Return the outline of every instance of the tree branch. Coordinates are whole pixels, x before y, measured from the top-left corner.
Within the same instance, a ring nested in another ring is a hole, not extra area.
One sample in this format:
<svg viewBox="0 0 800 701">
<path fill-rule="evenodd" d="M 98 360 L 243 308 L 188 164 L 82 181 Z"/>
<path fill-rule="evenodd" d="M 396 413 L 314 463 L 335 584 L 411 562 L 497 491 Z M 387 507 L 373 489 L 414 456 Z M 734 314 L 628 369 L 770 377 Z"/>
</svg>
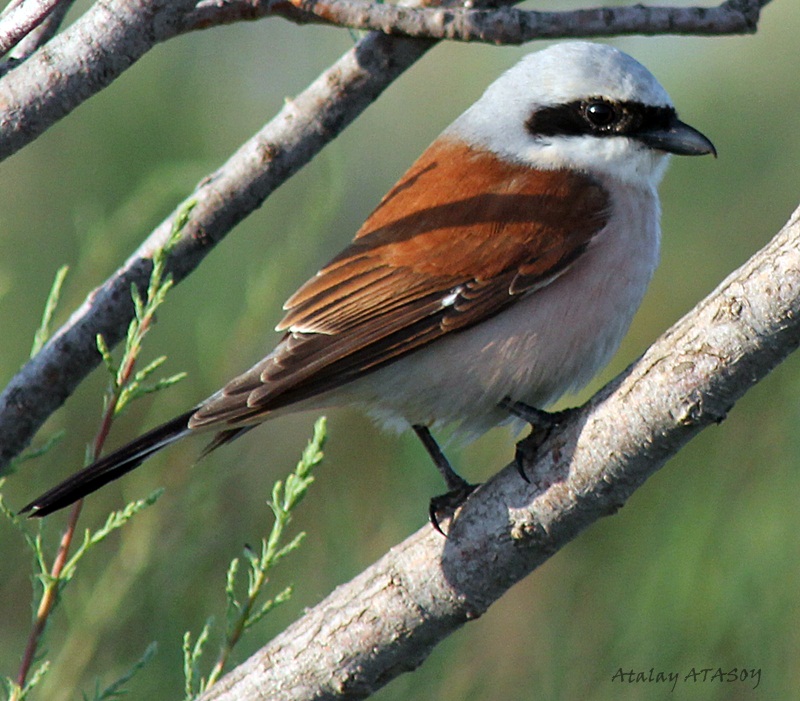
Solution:
<svg viewBox="0 0 800 701">
<path fill-rule="evenodd" d="M 8 53 L 7 57 L 0 65 L 0 78 L 31 56 L 34 52 L 53 38 L 57 32 L 67 13 L 75 0 L 59 0 L 43 19 L 23 37 L 16 39 L 14 48 Z"/>
<path fill-rule="evenodd" d="M 436 644 L 465 623 L 482 615 L 494 601 L 600 517 L 615 513 L 639 486 L 704 427 L 721 421 L 736 401 L 800 345 L 800 208 L 780 233 L 764 248 L 651 346 L 642 358 L 600 392 L 537 450 L 538 459 L 525 461 L 531 484 L 524 482 L 511 464 L 473 494 L 454 521 L 446 540 L 427 525 L 350 582 L 336 589 L 331 595 L 209 690 L 201 701 L 247 701 L 271 697 L 289 701 L 365 698 L 399 674 L 418 668 Z M 532 452 L 528 438 L 520 444 L 523 454 Z"/>
<path fill-rule="evenodd" d="M 4 159 L 32 141 L 87 99 L 106 87 L 157 43 L 176 34 L 179 21 L 195 4 L 195 0 L 107 0 L 95 4 L 70 27 L 0 79 L 0 104 L 4 105 L 0 117 L 0 160 Z"/>
<path fill-rule="evenodd" d="M 461 8 L 409 8 L 401 5 L 369 3 L 357 0 L 285 0 L 272 3 L 272 10 L 296 22 L 319 22 L 358 29 L 368 29 L 414 37 L 517 45 L 536 39 L 595 37 L 641 34 L 649 35 L 662 34 L 707 35 L 755 33 L 758 23 L 760 7 L 771 0 L 729 0 L 714 8 L 692 7 L 648 7 L 640 5 L 626 7 L 600 8 L 563 12 L 541 12 L 505 7 L 488 10 Z"/>
<path fill-rule="evenodd" d="M 64 0 L 26 0 L 26 2 L 9 4 L 0 19 L 0 55 L 4 55 L 15 46 L 26 36 L 49 17 Z"/>
<path fill-rule="evenodd" d="M 298 24 L 319 23 L 421 38 L 473 41 L 502 44 L 519 44 L 536 39 L 544 39 L 610 36 L 633 34 L 673 34 L 706 35 L 752 33 L 756 31 L 760 9 L 771 0 L 728 0 L 713 8 L 699 7 L 650 7 L 646 6 L 612 7 L 560 12 L 539 12 L 505 7 L 483 10 L 466 7 L 411 8 L 405 5 L 383 4 L 351 0 L 201 0 L 194 11 L 186 16 L 182 31 L 192 31 L 220 25 L 278 15 Z"/>
</svg>

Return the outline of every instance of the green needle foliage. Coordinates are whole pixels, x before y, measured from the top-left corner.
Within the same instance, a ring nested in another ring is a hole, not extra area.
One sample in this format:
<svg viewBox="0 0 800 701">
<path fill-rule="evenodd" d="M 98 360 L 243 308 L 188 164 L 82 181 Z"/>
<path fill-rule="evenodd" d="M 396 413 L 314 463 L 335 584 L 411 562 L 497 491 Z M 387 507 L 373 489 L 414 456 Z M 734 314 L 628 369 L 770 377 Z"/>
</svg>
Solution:
<svg viewBox="0 0 800 701">
<path fill-rule="evenodd" d="M 37 571 L 34 576 L 46 587 L 55 584 L 58 596 L 75 574 L 79 562 L 91 548 L 104 540 L 112 533 L 123 526 L 135 515 L 156 502 L 163 493 L 164 489 L 157 489 L 145 498 L 131 502 L 122 509 L 110 513 L 104 525 L 96 531 L 85 529 L 83 541 L 67 561 L 57 578 L 51 575 L 41 529 L 34 535 L 26 525 L 29 521 L 18 516 L 5 504 L 2 494 L 0 492 L 0 512 L 20 531 L 34 558 Z M 0 491 L 5 481 L 0 480 Z"/>
<path fill-rule="evenodd" d="M 159 498 L 163 492 L 160 488 L 146 498 L 132 502 L 123 508 L 110 514 L 103 526 L 94 531 L 86 528 L 82 541 L 70 556 L 69 549 L 72 542 L 78 511 L 74 511 L 70 519 L 70 525 L 62 536 L 58 555 L 52 559 L 47 555 L 40 522 L 38 532 L 33 534 L 22 519 L 6 506 L 0 493 L 0 511 L 21 533 L 34 558 L 35 566 L 34 578 L 40 583 L 42 593 L 37 605 L 31 633 L 17 680 L 7 677 L 1 679 L 9 701 L 22 701 L 39 683 L 48 669 L 48 662 L 43 662 L 31 672 L 48 621 L 59 602 L 65 586 L 74 577 L 79 563 L 90 550 Z M 153 267 L 144 299 L 136 287 L 131 288 L 135 314 L 129 325 L 122 358 L 117 365 L 101 335 L 97 336 L 97 345 L 111 378 L 111 387 L 104 397 L 103 418 L 93 445 L 87 449 L 87 462 L 94 461 L 101 450 L 115 416 L 133 400 L 143 395 L 169 387 L 184 377 L 182 373 L 146 385 L 146 381 L 164 363 L 165 357 L 158 358 L 139 370 L 134 369 L 141 352 L 144 338 L 151 327 L 157 310 L 163 303 L 173 284 L 172 277 L 166 271 L 169 254 L 177 243 L 195 202 L 191 201 L 185 205 L 176 217 L 168 242 L 153 254 Z M 35 335 L 31 355 L 35 355 L 50 337 L 50 326 L 68 268 L 64 265 L 58 272 L 47 299 L 40 326 Z M 152 644 L 140 659 L 119 679 L 103 690 L 97 684 L 92 698 L 96 701 L 119 698 L 127 681 L 153 657 L 156 649 Z M 25 459 L 47 453 L 58 440 L 58 435 L 42 447 L 19 458 L 15 465 Z"/>
<path fill-rule="evenodd" d="M 209 639 L 212 621 L 208 620 L 194 643 L 190 632 L 185 632 L 183 644 L 185 687 L 185 700 L 189 701 L 210 687 L 221 677 L 231 653 L 243 634 L 262 619 L 277 606 L 287 601 L 292 593 L 291 587 L 287 587 L 269 599 L 259 601 L 269 580 L 269 573 L 280 560 L 299 547 L 306 533 L 301 532 L 284 544 L 285 532 L 294 511 L 303 499 L 314 479 L 311 471 L 322 461 L 326 430 L 325 417 L 315 423 L 313 436 L 307 445 L 294 471 L 288 475 L 285 482 L 279 480 L 274 484 L 269 505 L 273 513 L 274 521 L 269 536 L 261 540 L 259 552 L 247 548 L 245 552 L 248 570 L 246 593 L 242 596 L 236 592 L 241 588 L 238 579 L 240 560 L 234 557 L 227 571 L 225 592 L 227 604 L 225 638 L 217 659 L 208 677 L 203 679 L 199 670 L 205 644 Z"/>
<path fill-rule="evenodd" d="M 93 532 L 89 529 L 85 529 L 83 541 L 66 563 L 59 578 L 59 586 L 63 587 L 74 575 L 79 561 L 88 551 L 92 547 L 106 539 L 111 533 L 125 525 L 131 518 L 146 508 L 154 504 L 163 494 L 165 489 L 161 488 L 152 492 L 148 497 L 128 503 L 123 509 L 112 512 L 108 517 L 104 525 L 99 529 Z M 37 536 L 39 563 L 44 565 L 41 549 L 41 537 Z M 51 578 L 44 567 L 39 576 L 45 584 Z"/>
<path fill-rule="evenodd" d="M 157 652 L 157 645 L 154 641 L 146 649 L 142 657 L 133 664 L 129 670 L 118 679 L 104 689 L 100 689 L 99 683 L 96 683 L 94 694 L 90 697 L 84 693 L 82 696 L 85 701 L 109 701 L 122 698 L 128 693 L 124 686 L 154 657 Z"/>
<path fill-rule="evenodd" d="M 5 698 L 15 701 L 24 701 L 32 690 L 40 683 L 49 670 L 50 664 L 48 661 L 44 661 L 37 667 L 34 670 L 26 684 L 22 688 L 9 677 L 4 677 L 0 678 L 0 683 L 5 694 Z"/>
<path fill-rule="evenodd" d="M 32 358 L 40 351 L 50 337 L 50 326 L 54 314 L 59 302 L 62 288 L 70 266 L 62 265 L 57 272 L 46 301 L 40 325 L 35 334 L 30 356 Z"/>
<path fill-rule="evenodd" d="M 128 327 L 124 353 L 119 363 L 115 362 L 102 335 L 97 335 L 97 348 L 111 377 L 112 387 L 106 402 L 113 407 L 113 415 L 119 414 L 133 399 L 166 388 L 185 378 L 186 372 L 158 380 L 154 385 L 145 385 L 144 381 L 167 359 L 163 355 L 134 373 L 134 364 L 141 353 L 143 341 L 154 320 L 156 312 L 163 303 L 173 284 L 172 276 L 166 272 L 167 261 L 172 250 L 179 240 L 181 233 L 196 202 L 192 199 L 175 216 L 170 236 L 164 246 L 153 254 L 153 267 L 144 300 L 136 286 L 132 286 L 131 293 L 134 305 L 134 315 Z"/>
<path fill-rule="evenodd" d="M 61 430 L 56 432 L 45 441 L 40 447 L 27 450 L 12 459 L 5 471 L 8 474 L 13 474 L 22 463 L 45 455 L 63 439 L 65 435 L 65 431 Z"/>
</svg>

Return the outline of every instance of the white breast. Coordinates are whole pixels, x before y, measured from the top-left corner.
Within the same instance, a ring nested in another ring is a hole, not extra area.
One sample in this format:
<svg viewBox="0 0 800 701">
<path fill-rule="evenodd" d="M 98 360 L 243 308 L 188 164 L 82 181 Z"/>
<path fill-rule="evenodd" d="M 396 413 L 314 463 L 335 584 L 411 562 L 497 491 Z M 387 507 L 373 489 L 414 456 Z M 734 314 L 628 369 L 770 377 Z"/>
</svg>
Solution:
<svg viewBox="0 0 800 701">
<path fill-rule="evenodd" d="M 608 223 L 570 270 L 546 287 L 533 292 L 494 317 L 464 331 L 442 338 L 429 346 L 341 388 L 338 401 L 343 393 L 388 427 L 405 430 L 410 424 L 440 425 L 458 422 L 466 434 L 477 435 L 508 418 L 506 413 L 495 408 L 504 396 L 544 408 L 569 391 L 580 389 L 610 360 L 627 330 L 657 264 L 659 247 L 659 206 L 656 191 L 615 183 L 612 187 L 612 212 Z"/>
</svg>

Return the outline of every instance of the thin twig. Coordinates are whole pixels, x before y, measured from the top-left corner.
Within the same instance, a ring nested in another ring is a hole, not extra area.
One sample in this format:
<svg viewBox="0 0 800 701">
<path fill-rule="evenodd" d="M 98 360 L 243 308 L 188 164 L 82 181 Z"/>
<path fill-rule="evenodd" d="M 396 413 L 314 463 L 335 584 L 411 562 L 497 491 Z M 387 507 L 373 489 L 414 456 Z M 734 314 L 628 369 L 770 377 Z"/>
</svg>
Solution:
<svg viewBox="0 0 800 701">
<path fill-rule="evenodd" d="M 115 370 L 111 386 L 106 396 L 101 421 L 87 456 L 88 463 L 94 462 L 100 455 L 107 439 L 115 417 L 122 405 L 125 391 L 134 380 L 134 373 L 142 348 L 142 341 L 152 327 L 156 312 L 173 283 L 170 277 L 164 275 L 166 258 L 188 216 L 190 208 L 186 207 L 177 218 L 168 241 L 154 256 L 155 263 L 149 281 L 146 300 L 138 299 L 136 319 L 130 323 L 125 351 L 119 365 Z M 33 625 L 26 644 L 17 678 L 18 689 L 23 689 L 37 652 L 42 635 L 57 602 L 59 593 L 69 575 L 65 572 L 83 504 L 82 498 L 73 505 L 54 560 L 44 584 L 44 589 Z"/>
<path fill-rule="evenodd" d="M 506 45 L 517 45 L 537 39 L 548 39 L 615 36 L 636 34 L 653 35 L 707 35 L 755 33 L 758 21 L 761 0 L 746 0 L 737 3 L 725 2 L 714 8 L 688 7 L 654 7 L 638 5 L 629 7 L 597 8 L 564 12 L 542 12 L 505 7 L 490 10 L 435 8 L 408 8 L 400 5 L 367 3 L 356 0 L 287 0 L 299 11 L 309 18 L 304 21 L 314 21 L 357 29 L 368 29 L 414 37 L 490 43 Z M 280 11 L 284 4 L 275 3 L 275 12 Z M 286 13 L 294 21 L 299 21 L 294 13 Z"/>
<path fill-rule="evenodd" d="M 57 601 L 62 582 L 62 576 L 77 529 L 77 525 L 83 504 L 83 498 L 71 506 L 67 523 L 59 543 L 58 549 L 49 573 L 30 634 L 26 644 L 16 682 L 21 689 L 25 687 L 26 679 L 37 653 L 41 637 Z M 119 395 L 115 393 L 110 398 L 106 405 L 88 457 L 90 462 L 94 461 L 101 453 L 113 421 Z M 126 365 L 127 378 L 132 376 L 135 358 Z"/>
<path fill-rule="evenodd" d="M 49 577 L 44 586 L 44 590 L 37 611 L 36 616 L 23 653 L 17 677 L 17 684 L 20 689 L 24 688 L 31 667 L 36 657 L 38 647 L 51 613 L 57 601 L 60 588 L 62 584 L 61 577 L 65 565 L 67 561 L 76 530 L 78 521 L 84 500 L 80 500 L 72 505 L 66 526 L 59 543 L 58 549 L 49 573 Z"/>
</svg>

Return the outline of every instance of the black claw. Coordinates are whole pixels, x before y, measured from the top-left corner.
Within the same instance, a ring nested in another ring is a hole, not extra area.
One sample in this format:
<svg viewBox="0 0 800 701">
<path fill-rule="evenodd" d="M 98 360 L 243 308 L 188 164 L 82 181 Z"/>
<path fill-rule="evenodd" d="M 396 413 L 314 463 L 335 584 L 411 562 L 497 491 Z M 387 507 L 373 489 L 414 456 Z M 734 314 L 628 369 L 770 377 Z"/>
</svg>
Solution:
<svg viewBox="0 0 800 701">
<path fill-rule="evenodd" d="M 440 525 L 438 515 L 441 513 L 449 515 L 453 513 L 457 508 L 463 504 L 472 492 L 476 489 L 477 485 L 470 484 L 462 480 L 462 484 L 456 488 L 444 494 L 431 498 L 429 506 L 429 520 L 434 529 L 447 538 L 447 534 L 442 529 Z"/>
<path fill-rule="evenodd" d="M 439 524 L 438 513 L 452 514 L 467 498 L 475 489 L 476 485 L 470 484 L 454 471 L 449 462 L 426 426 L 418 425 L 412 425 L 413 429 L 425 447 L 443 478 L 449 491 L 442 495 L 432 498 L 429 505 L 429 519 L 435 530 L 447 537 Z"/>
<path fill-rule="evenodd" d="M 519 474 L 526 483 L 530 484 L 531 482 L 527 475 L 525 471 L 524 464 L 524 452 L 518 443 L 515 448 L 515 456 L 514 460 L 515 466 Z"/>
<path fill-rule="evenodd" d="M 529 484 L 530 480 L 525 472 L 524 463 L 532 462 L 538 449 L 548 438 L 554 429 L 569 418 L 578 409 L 570 408 L 557 412 L 547 412 L 520 402 L 514 401 L 507 397 L 500 402 L 498 406 L 516 417 L 528 422 L 531 426 L 531 433 L 525 440 L 517 444 L 515 452 L 515 465 L 520 476 Z"/>
<path fill-rule="evenodd" d="M 429 520 L 433 528 L 443 536 L 447 539 L 447 534 L 443 530 L 440 525 L 437 514 L 437 509 L 434 504 L 435 498 L 432 498 L 429 505 Z"/>
</svg>

